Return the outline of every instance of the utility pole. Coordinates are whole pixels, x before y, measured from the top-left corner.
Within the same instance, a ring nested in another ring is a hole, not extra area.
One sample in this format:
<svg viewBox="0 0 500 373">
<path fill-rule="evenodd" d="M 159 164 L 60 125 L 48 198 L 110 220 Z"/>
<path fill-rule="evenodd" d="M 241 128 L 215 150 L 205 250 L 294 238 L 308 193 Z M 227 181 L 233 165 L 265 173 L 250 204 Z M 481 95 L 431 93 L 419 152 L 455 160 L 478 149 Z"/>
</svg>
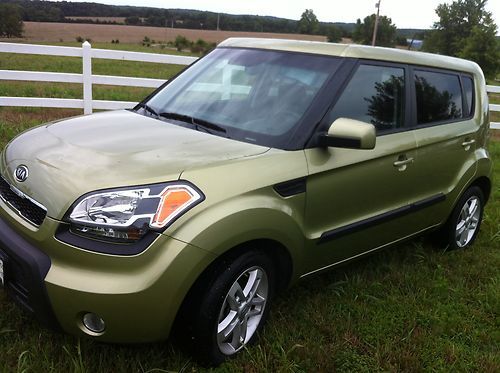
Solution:
<svg viewBox="0 0 500 373">
<path fill-rule="evenodd" d="M 220 13 L 218 13 L 217 20 L 217 31 L 219 31 L 220 30 L 219 25 L 220 17 Z"/>
<path fill-rule="evenodd" d="M 375 46 L 376 42 L 377 32 L 378 28 L 379 16 L 380 6 L 381 0 L 379 0 L 376 4 L 377 11 L 376 16 L 374 28 L 372 42 L 372 46 Z"/>
</svg>

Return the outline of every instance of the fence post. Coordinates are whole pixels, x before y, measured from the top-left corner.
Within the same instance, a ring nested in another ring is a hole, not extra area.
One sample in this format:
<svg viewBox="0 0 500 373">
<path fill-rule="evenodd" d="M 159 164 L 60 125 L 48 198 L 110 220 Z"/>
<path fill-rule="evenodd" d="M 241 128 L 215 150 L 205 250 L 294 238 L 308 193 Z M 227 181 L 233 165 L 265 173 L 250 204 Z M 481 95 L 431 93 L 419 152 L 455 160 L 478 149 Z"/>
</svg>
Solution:
<svg viewBox="0 0 500 373">
<path fill-rule="evenodd" d="M 91 44 L 86 40 L 82 45 L 82 53 L 83 71 L 82 69 L 83 77 L 83 94 L 84 110 L 84 114 L 92 114 L 92 67 Z"/>
</svg>

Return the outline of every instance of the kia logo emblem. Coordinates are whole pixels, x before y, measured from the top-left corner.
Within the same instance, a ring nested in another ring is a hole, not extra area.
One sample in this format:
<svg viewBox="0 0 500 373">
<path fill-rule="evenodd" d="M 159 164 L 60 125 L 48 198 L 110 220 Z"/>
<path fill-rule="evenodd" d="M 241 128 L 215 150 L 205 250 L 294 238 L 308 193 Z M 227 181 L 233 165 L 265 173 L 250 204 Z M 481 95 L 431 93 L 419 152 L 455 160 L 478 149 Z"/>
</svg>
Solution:
<svg viewBox="0 0 500 373">
<path fill-rule="evenodd" d="M 15 170 L 14 175 L 15 179 L 19 182 L 24 182 L 28 177 L 28 168 L 24 165 L 19 165 Z"/>
</svg>

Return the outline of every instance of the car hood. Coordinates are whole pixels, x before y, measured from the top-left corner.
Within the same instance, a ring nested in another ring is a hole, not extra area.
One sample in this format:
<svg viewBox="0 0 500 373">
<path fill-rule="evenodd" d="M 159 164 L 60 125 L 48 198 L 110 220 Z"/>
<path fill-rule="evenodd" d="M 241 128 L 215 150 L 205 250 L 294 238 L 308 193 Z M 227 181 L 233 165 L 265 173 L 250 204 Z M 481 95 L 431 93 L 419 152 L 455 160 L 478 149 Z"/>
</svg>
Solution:
<svg viewBox="0 0 500 373">
<path fill-rule="evenodd" d="M 256 155 L 266 152 L 269 148 L 237 141 L 182 127 L 127 111 L 114 111 L 73 118 L 51 123 L 28 131 L 15 138 L 6 148 L 3 155 L 0 172 L 12 184 L 20 190 L 46 207 L 50 217 L 61 218 L 72 203 L 80 196 L 91 191 L 107 188 L 155 183 L 178 179 L 184 170 Z M 29 178 L 22 183 L 14 180 L 13 174 L 16 167 L 22 164 L 29 168 Z"/>
</svg>

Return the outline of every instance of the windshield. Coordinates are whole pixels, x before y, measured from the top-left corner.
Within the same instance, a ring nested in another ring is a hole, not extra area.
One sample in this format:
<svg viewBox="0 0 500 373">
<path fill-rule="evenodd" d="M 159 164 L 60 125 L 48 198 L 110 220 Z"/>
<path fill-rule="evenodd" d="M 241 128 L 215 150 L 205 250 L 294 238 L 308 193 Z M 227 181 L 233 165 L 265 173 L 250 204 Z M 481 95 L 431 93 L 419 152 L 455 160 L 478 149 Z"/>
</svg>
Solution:
<svg viewBox="0 0 500 373">
<path fill-rule="evenodd" d="M 325 56 L 251 49 L 220 48 L 215 50 L 180 75 L 151 98 L 146 105 L 150 113 L 156 113 L 158 118 L 199 130 L 203 130 L 212 134 L 263 145 L 277 147 L 286 140 L 300 123 L 315 97 L 339 64 L 339 58 Z"/>
</svg>

